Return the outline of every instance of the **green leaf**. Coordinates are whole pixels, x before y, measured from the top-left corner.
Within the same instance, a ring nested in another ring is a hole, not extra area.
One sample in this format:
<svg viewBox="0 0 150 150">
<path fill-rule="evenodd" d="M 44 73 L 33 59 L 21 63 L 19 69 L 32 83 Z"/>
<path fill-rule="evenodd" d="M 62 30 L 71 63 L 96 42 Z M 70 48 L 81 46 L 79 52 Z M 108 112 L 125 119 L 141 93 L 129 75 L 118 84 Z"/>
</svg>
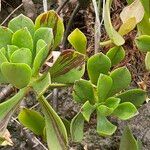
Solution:
<svg viewBox="0 0 150 150">
<path fill-rule="evenodd" d="M 149 15 L 150 18 L 150 0 L 140 0 L 144 8 L 146 14 Z"/>
<path fill-rule="evenodd" d="M 70 127 L 71 137 L 74 142 L 81 142 L 82 138 L 83 140 L 83 136 L 84 122 L 84 118 L 82 114 L 82 113 L 79 112 L 76 116 L 72 119 Z"/>
<path fill-rule="evenodd" d="M 99 112 L 99 110 L 97 110 L 97 131 L 99 135 L 104 136 L 110 136 L 111 135 L 116 131 L 117 127 L 110 122 L 109 121 L 108 119 Z"/>
<path fill-rule="evenodd" d="M 87 39 L 85 35 L 77 28 L 78 29 L 76 29 L 68 36 L 68 40 L 70 43 L 74 48 L 76 50 L 81 53 L 86 54 Z"/>
<path fill-rule="evenodd" d="M 118 33 L 123 36 L 127 34 L 133 30 L 136 26 L 137 25 L 136 18 L 134 17 L 132 17 L 130 18 L 123 23 L 119 29 Z"/>
<path fill-rule="evenodd" d="M 40 96 L 38 100 L 42 107 L 44 113 L 45 119 L 46 129 L 46 133 L 48 148 L 54 150 L 63 150 L 67 149 L 68 141 L 67 132 L 65 127 L 61 119 L 60 118 L 50 105 L 43 96 L 41 98 Z"/>
<path fill-rule="evenodd" d="M 9 60 L 11 56 L 16 50 L 20 49 L 16 46 L 14 45 L 13 45 L 7 45 L 7 52 Z"/>
<path fill-rule="evenodd" d="M 79 80 L 75 82 L 74 87 L 73 96 L 75 101 L 82 103 L 86 103 L 84 102 L 88 101 L 92 104 L 93 104 L 95 103 L 94 90 L 92 85 L 89 81 L 85 80 Z"/>
<path fill-rule="evenodd" d="M 33 50 L 33 42 L 32 37 L 30 33 L 26 27 L 25 28 L 18 30 L 13 34 L 12 40 L 12 44 L 20 48 L 27 48 L 31 50 L 32 52 Z"/>
<path fill-rule="evenodd" d="M 0 138 L 2 134 L 3 135 L 6 130 L 7 126 L 8 123 L 11 117 L 15 111 L 18 107 L 20 103 L 20 102 L 23 98 L 25 96 L 26 92 L 27 89 L 25 88 L 23 89 L 22 89 L 14 96 L 6 101 L 2 103 L 0 103 Z"/>
<path fill-rule="evenodd" d="M 115 45 L 120 46 L 124 44 L 125 42 L 125 41 L 121 35 L 113 28 L 111 21 L 110 14 L 110 10 L 111 0 L 107 0 L 105 5 L 104 16 L 104 21 L 105 29 L 107 33 L 108 34 L 110 39 L 112 40 Z"/>
<path fill-rule="evenodd" d="M 55 49 L 60 43 L 64 33 L 64 27 L 62 19 L 58 16 L 56 12 L 52 10 L 49 11 L 44 13 L 43 13 L 36 18 L 35 24 L 35 28 L 38 29 L 41 27 L 48 27 L 53 29 L 54 38 L 54 42 L 53 49 Z"/>
<path fill-rule="evenodd" d="M 32 65 L 32 54 L 30 50 L 31 49 L 26 48 L 22 48 L 17 50 L 11 55 L 10 60 L 10 62 L 15 63 L 24 63 L 30 66 Z"/>
<path fill-rule="evenodd" d="M 140 51 L 141 50 L 143 52 L 149 52 L 150 50 L 150 36 L 146 35 L 142 35 L 136 38 L 136 44 Z"/>
<path fill-rule="evenodd" d="M 114 110 L 113 115 L 117 116 L 118 118 L 122 120 L 126 120 L 131 118 L 135 116 L 135 114 L 136 116 L 138 112 L 136 108 L 132 103 L 128 102 L 124 102 L 124 103 L 119 104 L 119 106 Z"/>
<path fill-rule="evenodd" d="M 15 31 L 25 28 L 26 26 L 28 30 L 33 37 L 34 33 L 34 24 L 32 20 L 31 19 L 27 17 L 22 14 L 20 14 L 20 15 L 14 18 L 9 22 L 8 27 L 10 29 L 14 32 L 17 32 Z"/>
<path fill-rule="evenodd" d="M 138 29 L 141 35 L 149 35 L 150 37 L 150 29 L 149 31 L 150 27 L 149 16 L 145 13 L 143 20 L 138 24 Z"/>
<path fill-rule="evenodd" d="M 114 95 L 115 94 L 128 87 L 131 82 L 131 75 L 129 71 L 126 67 L 121 67 L 117 69 L 116 69 L 112 72 L 111 72 L 110 76 L 112 79 L 113 80 L 113 84 L 111 89 L 109 93 L 109 97 Z"/>
<path fill-rule="evenodd" d="M 51 83 L 51 80 L 49 72 L 48 74 L 41 78 L 37 80 L 31 84 L 37 95 L 42 95 L 44 92 L 48 87 Z"/>
<path fill-rule="evenodd" d="M 111 66 L 111 62 L 109 58 L 105 55 L 103 53 L 99 53 L 89 58 L 87 64 L 87 68 L 89 77 L 92 83 L 96 85 L 99 77 L 100 73 L 107 74 L 108 74 L 108 70 L 109 71 Z"/>
<path fill-rule="evenodd" d="M 45 41 L 41 39 L 39 39 L 36 44 L 36 56 L 38 54 L 41 49 L 47 45 Z"/>
<path fill-rule="evenodd" d="M 6 49 L 5 48 L 1 48 L 0 51 L 0 83 L 7 83 L 7 81 L 4 75 L 2 74 L 1 69 L 1 64 L 4 62 L 8 62 L 7 58 L 5 56 L 2 51 Z"/>
<path fill-rule="evenodd" d="M 10 44 L 11 44 L 12 34 L 13 34 L 11 30 L 5 27 L 1 26 L 0 27 L 0 48 L 4 47 L 7 48 L 7 45 Z"/>
<path fill-rule="evenodd" d="M 47 44 L 45 43 L 44 47 L 41 48 L 41 51 L 40 49 L 36 56 L 33 63 L 33 76 L 35 76 L 39 74 L 40 70 L 41 67 L 46 60 L 46 58 L 47 58 L 49 53 L 49 49 L 47 49 Z M 38 49 L 39 47 L 36 48 Z M 41 43 L 40 41 L 39 43 Z M 38 43 L 36 44 L 38 45 Z"/>
<path fill-rule="evenodd" d="M 121 138 L 121 141 L 120 145 L 119 150 L 141 150 L 139 149 L 138 148 L 137 142 L 132 133 L 132 132 L 128 126 L 124 129 L 123 134 Z"/>
<path fill-rule="evenodd" d="M 111 97 L 109 98 L 105 101 L 105 105 L 110 108 L 114 110 L 117 108 L 121 100 L 120 99 L 120 98 Z"/>
<path fill-rule="evenodd" d="M 132 89 L 127 91 L 126 91 L 118 95 L 117 94 L 117 98 L 120 98 L 121 100 L 121 102 L 130 102 L 136 106 L 137 107 L 141 106 L 143 104 L 147 97 L 147 95 L 146 91 L 139 89 Z"/>
<path fill-rule="evenodd" d="M 124 58 L 125 56 L 125 52 L 123 48 L 124 47 L 119 46 L 121 47 L 119 47 L 116 46 L 112 48 L 107 52 L 106 56 L 107 55 L 111 61 L 112 66 L 119 64 Z"/>
<path fill-rule="evenodd" d="M 150 71 L 150 53 L 149 51 L 146 55 L 145 60 L 145 65 L 147 70 Z"/>
<path fill-rule="evenodd" d="M 43 131 L 45 127 L 45 120 L 43 116 L 40 116 L 42 115 L 38 112 L 34 110 L 26 109 L 28 108 L 23 108 L 19 114 L 18 118 L 21 124 L 22 124 L 37 135 L 43 136 Z"/>
<path fill-rule="evenodd" d="M 98 102 L 102 102 L 106 100 L 110 91 L 112 87 L 113 82 L 112 78 L 106 75 L 102 74 L 100 74 L 97 85 L 97 92 L 98 98 Z"/>
<path fill-rule="evenodd" d="M 89 101 L 86 101 L 82 107 L 81 108 L 81 112 L 86 121 L 89 122 L 91 114 L 94 112 L 95 108 L 95 106 L 91 105 Z"/>
<path fill-rule="evenodd" d="M 97 110 L 101 115 L 106 116 L 110 116 L 110 115 L 113 111 L 113 109 L 104 105 L 101 105 L 97 107 Z"/>
<path fill-rule="evenodd" d="M 49 50 L 49 54 L 50 52 L 52 49 L 51 50 L 53 43 L 53 36 L 52 29 L 50 28 L 42 27 L 38 29 L 37 29 L 34 35 L 34 42 L 37 46 L 39 40 L 42 39 L 47 45 L 47 49 Z M 42 43 L 41 47 L 43 45 Z"/>
<path fill-rule="evenodd" d="M 8 82 L 12 84 L 14 86 L 20 89 L 26 86 L 27 86 L 30 81 L 31 75 L 32 71 L 31 73 L 31 68 L 26 64 L 21 63 L 17 64 L 19 63 L 14 63 L 4 62 L 1 66 L 1 70 L 3 75 L 4 75 Z"/>
<path fill-rule="evenodd" d="M 84 62 L 85 64 L 85 56 L 82 54 L 72 50 L 66 50 L 62 52 L 59 57 L 50 69 L 49 71 L 51 75 L 52 81 L 52 82 L 63 83 L 73 83 L 77 80 L 78 80 L 82 77 L 84 73 L 85 67 Z"/>
</svg>

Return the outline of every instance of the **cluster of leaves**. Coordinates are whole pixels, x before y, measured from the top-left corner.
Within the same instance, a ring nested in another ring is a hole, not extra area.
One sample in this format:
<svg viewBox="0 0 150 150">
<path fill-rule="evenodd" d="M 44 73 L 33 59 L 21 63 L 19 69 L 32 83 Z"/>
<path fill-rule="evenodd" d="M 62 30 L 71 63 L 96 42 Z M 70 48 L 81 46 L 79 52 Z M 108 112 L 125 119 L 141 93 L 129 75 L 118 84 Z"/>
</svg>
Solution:
<svg viewBox="0 0 150 150">
<path fill-rule="evenodd" d="M 138 114 L 137 108 L 145 101 L 146 97 L 146 92 L 140 89 L 136 89 L 126 90 L 130 84 L 131 80 L 131 75 L 129 71 L 126 67 L 121 67 L 111 71 L 110 70 L 112 66 L 118 63 L 123 59 L 125 55 L 123 47 L 117 47 L 115 46 L 108 51 L 106 55 L 99 53 L 94 55 L 88 59 L 87 64 L 87 69 L 90 80 L 86 80 L 82 79 L 75 82 L 73 96 L 75 101 L 82 103 L 83 105 L 80 111 L 71 122 L 71 134 L 74 141 L 80 141 L 83 137 L 83 133 L 84 121 L 89 122 L 91 114 L 96 110 L 97 116 L 97 131 L 100 135 L 105 136 L 111 135 L 115 132 L 117 127 L 110 122 L 107 118 L 110 116 L 118 117 L 119 119 L 124 120 L 129 119 Z"/>
<path fill-rule="evenodd" d="M 43 95 L 47 89 L 47 88 L 55 86 L 57 87 L 57 84 L 68 84 L 72 83 L 76 80 L 78 80 L 83 76 L 84 72 L 84 68 L 85 56 L 77 51 L 71 50 L 67 50 L 61 53 L 54 50 L 58 47 L 64 33 L 64 26 L 61 18 L 53 11 L 49 11 L 38 16 L 35 21 L 35 24 L 27 17 L 22 14 L 13 19 L 9 22 L 8 27 L 0 27 L 0 83 L 7 83 L 11 84 L 18 89 L 18 93 L 11 98 L 4 102 L 0 104 L 0 144 L 4 145 L 8 144 L 12 145 L 12 141 L 6 137 L 7 127 L 8 122 L 11 117 L 15 111 L 18 107 L 22 99 L 27 95 L 30 90 L 34 91 L 41 106 L 43 111 L 44 117 L 36 111 L 32 111 L 28 109 L 23 109 L 19 116 L 19 120 L 26 126 L 38 135 L 44 138 L 43 139 L 47 140 L 48 146 L 51 149 L 55 149 L 57 144 L 57 149 L 67 149 L 68 140 L 66 129 L 61 119 L 46 100 Z M 42 67 L 49 58 L 51 61 L 48 68 Z"/>
<path fill-rule="evenodd" d="M 0 144 L 12 144 L 10 139 L 5 137 L 7 130 L 7 125 L 10 118 L 18 107 L 21 101 L 28 93 L 31 90 L 35 92 L 38 100 L 42 108 L 44 116 L 34 110 L 30 110 L 26 108 L 22 109 L 18 117 L 19 121 L 37 135 L 42 137 L 44 141 L 47 141 L 49 149 L 66 150 L 68 143 L 68 137 L 65 125 L 69 124 L 67 120 L 61 119 L 46 100 L 43 95 L 48 88 L 53 88 L 59 86 L 66 86 L 74 83 L 73 99 L 76 101 L 83 104 L 79 113 L 71 121 L 69 133 L 74 141 L 81 141 L 83 137 L 84 121 L 90 122 L 91 113 L 96 112 L 97 116 L 97 131 L 100 135 L 105 136 L 111 135 L 116 131 L 117 127 L 108 120 L 110 116 L 125 120 L 130 119 L 138 113 L 137 108 L 146 100 L 146 92 L 140 89 L 135 89 L 127 90 L 131 80 L 131 75 L 129 71 L 126 67 L 122 67 L 115 69 L 111 69 L 116 65 L 120 63 L 125 57 L 125 52 L 122 46 L 125 42 L 123 36 L 133 30 L 137 24 L 140 34 L 147 34 L 136 38 L 136 43 L 141 50 L 148 52 L 146 58 L 146 66 L 150 68 L 150 64 L 149 59 L 150 55 L 148 51 L 150 50 L 149 43 L 150 39 L 149 29 L 147 25 L 149 22 L 149 10 L 147 7 L 150 1 L 138 0 L 128 0 L 129 5 L 122 12 L 120 16 L 123 23 L 118 32 L 112 26 L 110 15 L 110 7 L 113 0 L 107 0 L 105 5 L 104 18 L 105 27 L 110 39 L 109 41 L 101 43 L 102 44 L 110 43 L 115 45 L 106 54 L 100 53 L 96 54 L 87 60 L 87 69 L 89 80 L 81 79 L 85 71 L 85 63 L 87 44 L 87 40 L 84 34 L 79 29 L 75 29 L 68 37 L 68 40 L 75 50 L 66 50 L 62 52 L 54 51 L 60 44 L 64 31 L 64 26 L 60 17 L 53 11 L 46 12 L 38 16 L 34 24 L 31 20 L 23 15 L 20 15 L 9 22 L 8 27 L 0 27 L 0 83 L 7 83 L 11 84 L 18 89 L 18 93 L 14 96 L 6 101 L 0 104 Z M 130 131 L 127 129 L 122 137 L 131 138 L 134 144 L 138 147 L 138 143 L 131 135 Z M 44 66 L 46 61 L 50 60 L 47 67 Z"/>
</svg>

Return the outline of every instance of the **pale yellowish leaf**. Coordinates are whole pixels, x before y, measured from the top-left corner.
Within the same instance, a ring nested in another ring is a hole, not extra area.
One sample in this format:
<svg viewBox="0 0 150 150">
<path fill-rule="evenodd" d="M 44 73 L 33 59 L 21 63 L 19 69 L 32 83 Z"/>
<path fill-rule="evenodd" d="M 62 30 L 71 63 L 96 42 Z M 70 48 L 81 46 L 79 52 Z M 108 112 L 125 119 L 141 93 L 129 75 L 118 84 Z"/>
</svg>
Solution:
<svg viewBox="0 0 150 150">
<path fill-rule="evenodd" d="M 140 0 L 136 0 L 128 6 L 124 8 L 120 15 L 122 22 L 124 23 L 129 19 L 135 17 L 136 19 L 136 23 L 137 23 L 141 22 L 144 16 L 144 8 Z"/>
</svg>

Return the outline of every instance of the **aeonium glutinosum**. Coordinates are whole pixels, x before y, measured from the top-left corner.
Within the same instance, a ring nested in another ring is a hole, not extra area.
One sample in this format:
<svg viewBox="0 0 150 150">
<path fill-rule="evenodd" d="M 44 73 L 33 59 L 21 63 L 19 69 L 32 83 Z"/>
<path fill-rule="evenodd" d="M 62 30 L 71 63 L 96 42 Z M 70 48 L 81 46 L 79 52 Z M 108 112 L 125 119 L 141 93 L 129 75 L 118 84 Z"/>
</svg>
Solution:
<svg viewBox="0 0 150 150">
<path fill-rule="evenodd" d="M 36 19 L 35 24 L 28 18 L 22 14 L 13 19 L 9 22 L 8 27 L 0 27 L 0 83 L 7 83 L 11 84 L 18 89 L 18 93 L 11 98 L 0 104 L 0 144 L 13 144 L 5 136 L 6 131 L 8 122 L 16 109 L 17 109 L 21 101 L 31 90 L 35 92 L 38 100 L 41 105 L 43 111 L 44 117 L 37 112 L 26 109 L 22 110 L 19 116 L 19 120 L 31 130 L 36 134 L 41 136 L 48 141 L 47 142 L 49 149 L 58 150 L 67 149 L 68 139 L 66 129 L 63 123 L 60 118 L 57 114 L 52 108 L 46 100 L 43 95 L 47 88 L 57 87 L 57 85 L 61 83 L 64 87 L 67 84 L 73 83 L 75 80 L 79 80 L 84 74 L 84 68 L 85 56 L 77 51 L 71 50 L 67 50 L 61 53 L 57 59 L 52 63 L 52 67 L 46 67 L 43 73 L 43 65 L 49 58 L 53 58 L 53 54 L 55 54 L 55 48 L 57 48 L 61 41 L 64 31 L 64 26 L 61 18 L 53 11 L 49 11 L 39 15 Z M 44 121 L 43 124 L 39 122 Z"/>
<path fill-rule="evenodd" d="M 90 80 L 86 80 L 82 79 L 75 82 L 73 96 L 75 101 L 83 104 L 80 111 L 73 119 L 71 123 L 71 136 L 74 141 L 81 141 L 83 137 L 84 121 L 89 122 L 92 113 L 96 110 L 97 116 L 97 131 L 100 135 L 105 136 L 112 135 L 116 131 L 117 127 L 109 121 L 108 116 L 116 117 L 122 120 L 126 120 L 131 118 L 138 114 L 137 108 L 142 105 L 142 104 L 146 99 L 146 92 L 140 89 L 134 89 L 126 90 L 130 84 L 131 80 L 131 75 L 129 71 L 126 67 L 121 67 L 111 71 L 110 72 L 112 65 L 119 63 L 124 57 L 124 51 L 122 47 L 114 47 L 110 49 L 106 55 L 102 53 L 95 54 L 95 55 L 88 59 L 87 65 L 87 69 Z"/>
</svg>

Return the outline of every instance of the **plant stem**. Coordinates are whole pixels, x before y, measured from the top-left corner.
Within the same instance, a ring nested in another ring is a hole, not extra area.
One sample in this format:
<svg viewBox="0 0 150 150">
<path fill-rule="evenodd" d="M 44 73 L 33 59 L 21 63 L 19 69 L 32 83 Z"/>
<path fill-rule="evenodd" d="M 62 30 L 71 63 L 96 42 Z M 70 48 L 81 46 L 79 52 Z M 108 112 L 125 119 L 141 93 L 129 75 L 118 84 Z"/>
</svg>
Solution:
<svg viewBox="0 0 150 150">
<path fill-rule="evenodd" d="M 111 40 L 107 40 L 109 41 L 100 42 L 100 46 L 106 46 L 112 44 L 112 41 Z"/>
<path fill-rule="evenodd" d="M 61 11 L 70 0 L 65 0 L 57 9 L 56 11 L 58 15 Z"/>
<path fill-rule="evenodd" d="M 99 45 L 101 34 L 101 27 L 100 18 L 98 17 L 100 17 L 99 13 L 100 9 L 99 11 L 96 0 L 92 0 L 94 8 L 95 14 L 95 37 L 94 35 L 95 39 L 95 54 L 99 52 L 100 45 Z M 99 0 L 99 4 L 100 2 L 102 0 Z"/>
</svg>

